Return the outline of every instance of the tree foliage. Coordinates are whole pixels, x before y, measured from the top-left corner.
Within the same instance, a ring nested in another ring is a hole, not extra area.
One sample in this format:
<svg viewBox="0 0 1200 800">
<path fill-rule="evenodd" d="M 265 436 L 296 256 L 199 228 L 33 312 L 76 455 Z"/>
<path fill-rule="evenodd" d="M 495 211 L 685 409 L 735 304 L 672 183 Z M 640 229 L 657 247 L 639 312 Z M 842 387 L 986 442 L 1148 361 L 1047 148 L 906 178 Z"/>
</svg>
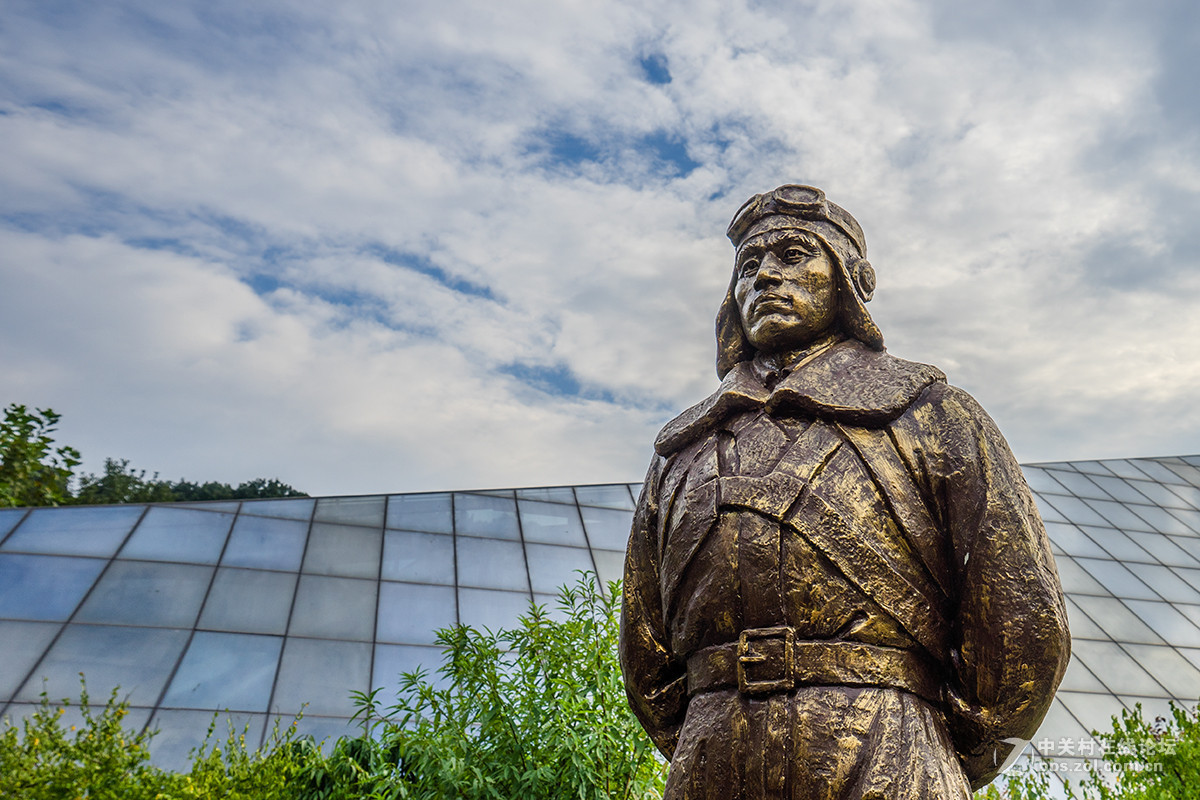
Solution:
<svg viewBox="0 0 1200 800">
<path fill-rule="evenodd" d="M 61 417 L 50 408 L 29 410 L 26 406 L 13 403 L 5 409 L 3 422 L 0 426 L 0 507 L 57 505 L 70 500 L 70 483 L 74 467 L 80 463 L 80 453 L 70 446 L 54 447 L 52 435 Z"/>
<path fill-rule="evenodd" d="M 85 504 L 98 504 L 250 499 L 282 497 L 303 497 L 307 495 L 276 479 L 256 479 L 244 482 L 235 487 L 227 483 L 211 482 L 200 484 L 185 480 L 171 481 L 160 479 L 157 473 L 147 479 L 145 470 L 133 470 L 126 459 L 105 459 L 104 474 L 87 474 L 81 477 L 73 502 Z"/>
<path fill-rule="evenodd" d="M 52 436 L 62 416 L 48 408 L 29 410 L 25 405 L 13 404 L 6 408 L 0 428 L 0 507 L 220 500 L 303 497 L 308 495 L 276 479 L 258 478 L 235 485 L 217 482 L 197 483 L 185 480 L 171 481 L 160 479 L 157 473 L 147 478 L 146 471 L 132 469 L 126 459 L 105 459 L 103 475 L 85 474 L 78 477 L 78 489 L 73 492 L 71 486 L 75 478 L 74 468 L 81 464 L 79 451 L 69 446 L 56 446 Z"/>
<path fill-rule="evenodd" d="M 1087 771 L 1080 781 L 1066 781 L 1065 795 L 1072 800 L 1199 800 L 1200 793 L 1200 708 L 1188 709 L 1172 704 L 1170 718 L 1159 717 L 1152 721 L 1145 720 L 1139 703 L 1134 711 L 1123 711 L 1119 718 L 1114 717 L 1112 731 L 1104 733 L 1092 732 L 1102 747 L 1102 759 L 1088 763 Z M 1049 789 L 1055 761 L 1032 761 L 1024 770 L 1015 769 L 976 795 L 983 800 L 1046 800 L 1055 796 Z"/>
</svg>

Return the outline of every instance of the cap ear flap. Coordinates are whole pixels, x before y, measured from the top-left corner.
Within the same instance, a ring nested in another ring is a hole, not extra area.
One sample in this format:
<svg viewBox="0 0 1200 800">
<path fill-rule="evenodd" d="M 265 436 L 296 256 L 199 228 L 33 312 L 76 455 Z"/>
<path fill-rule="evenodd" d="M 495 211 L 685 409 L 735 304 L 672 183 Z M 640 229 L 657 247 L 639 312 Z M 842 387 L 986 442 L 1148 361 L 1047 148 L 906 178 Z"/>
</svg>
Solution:
<svg viewBox="0 0 1200 800">
<path fill-rule="evenodd" d="M 844 332 L 871 348 L 877 350 L 884 350 L 884 341 L 882 333 L 870 316 L 864 304 L 872 298 L 875 286 L 875 273 L 870 264 L 864 259 L 853 257 L 842 261 L 839 257 L 838 262 L 844 271 L 844 289 L 839 296 L 839 307 L 841 324 Z"/>
<path fill-rule="evenodd" d="M 731 281 L 728 291 L 719 309 L 716 321 L 717 356 L 716 363 L 718 377 L 723 380 L 727 373 L 740 362 L 752 359 L 755 351 L 746 338 L 742 325 L 740 312 L 734 294 L 736 279 L 736 273 Z"/>
</svg>

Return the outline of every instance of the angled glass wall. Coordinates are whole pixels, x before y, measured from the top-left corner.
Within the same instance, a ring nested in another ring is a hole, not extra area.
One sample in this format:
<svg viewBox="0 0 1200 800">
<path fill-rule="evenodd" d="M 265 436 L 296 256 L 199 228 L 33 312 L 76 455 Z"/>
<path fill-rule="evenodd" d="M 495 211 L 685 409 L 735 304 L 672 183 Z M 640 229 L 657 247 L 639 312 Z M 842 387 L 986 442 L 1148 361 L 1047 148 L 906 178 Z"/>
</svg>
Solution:
<svg viewBox="0 0 1200 800">
<path fill-rule="evenodd" d="M 289 724 L 302 709 L 301 730 L 321 738 L 350 732 L 351 691 L 395 687 L 400 672 L 439 664 L 435 629 L 459 623 L 494 629 L 510 625 L 534 602 L 553 604 L 557 587 L 574 582 L 576 570 L 595 571 L 605 581 L 619 579 L 638 483 L 480 491 L 185 504 L 0 510 L 0 712 L 14 719 L 30 713 L 43 691 L 52 699 L 77 697 L 81 670 L 95 699 L 117 686 L 131 704 L 130 724 L 158 728 L 153 759 L 164 766 L 180 766 L 206 730 L 214 710 L 220 710 L 253 741 L 261 741 L 277 719 Z M 1061 690 L 1033 745 L 1041 755 L 1070 759 L 1095 757 L 1089 730 L 1109 728 L 1109 717 L 1139 703 L 1150 716 L 1163 713 L 1171 699 L 1194 705 L 1200 692 L 1200 457 L 1035 464 L 1024 468 L 1046 523 L 1068 600 L 1075 652 Z"/>
</svg>

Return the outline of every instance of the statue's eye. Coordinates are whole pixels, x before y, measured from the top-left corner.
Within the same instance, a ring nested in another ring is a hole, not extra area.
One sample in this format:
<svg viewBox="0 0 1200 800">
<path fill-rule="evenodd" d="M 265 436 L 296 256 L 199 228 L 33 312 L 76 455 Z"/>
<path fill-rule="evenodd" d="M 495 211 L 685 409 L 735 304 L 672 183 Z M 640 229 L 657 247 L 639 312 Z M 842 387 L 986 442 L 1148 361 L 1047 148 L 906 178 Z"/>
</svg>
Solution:
<svg viewBox="0 0 1200 800">
<path fill-rule="evenodd" d="M 755 274 L 760 264 L 759 260 L 756 258 L 748 258 L 742 262 L 739 271 L 740 276 L 744 277 Z"/>
<path fill-rule="evenodd" d="M 783 254 L 783 260 L 787 263 L 794 264 L 814 255 L 806 249 L 798 246 L 791 246 L 786 249 Z"/>
</svg>

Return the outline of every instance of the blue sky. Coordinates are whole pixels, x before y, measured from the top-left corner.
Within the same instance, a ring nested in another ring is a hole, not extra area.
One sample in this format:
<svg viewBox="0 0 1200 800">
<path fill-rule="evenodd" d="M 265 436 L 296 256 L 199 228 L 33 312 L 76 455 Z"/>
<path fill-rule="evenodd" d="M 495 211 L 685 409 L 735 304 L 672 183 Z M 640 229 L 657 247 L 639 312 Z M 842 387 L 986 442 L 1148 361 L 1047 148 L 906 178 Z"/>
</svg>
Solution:
<svg viewBox="0 0 1200 800">
<path fill-rule="evenodd" d="M 871 308 L 894 355 L 937 364 L 993 413 L 1022 462 L 1200 452 L 1200 226 L 1200 104 L 1195 101 L 1200 14 L 1190 2 L 622 2 L 10 2 L 0 26 L 0 401 L 52 407 L 64 415 L 61 438 L 83 449 L 87 470 L 111 455 L 171 478 L 238 480 L 271 475 L 318 494 L 639 480 L 659 426 L 716 387 L 712 322 L 732 265 L 724 225 L 748 195 L 791 181 L 818 185 L 862 222 L 880 284 Z"/>
</svg>

